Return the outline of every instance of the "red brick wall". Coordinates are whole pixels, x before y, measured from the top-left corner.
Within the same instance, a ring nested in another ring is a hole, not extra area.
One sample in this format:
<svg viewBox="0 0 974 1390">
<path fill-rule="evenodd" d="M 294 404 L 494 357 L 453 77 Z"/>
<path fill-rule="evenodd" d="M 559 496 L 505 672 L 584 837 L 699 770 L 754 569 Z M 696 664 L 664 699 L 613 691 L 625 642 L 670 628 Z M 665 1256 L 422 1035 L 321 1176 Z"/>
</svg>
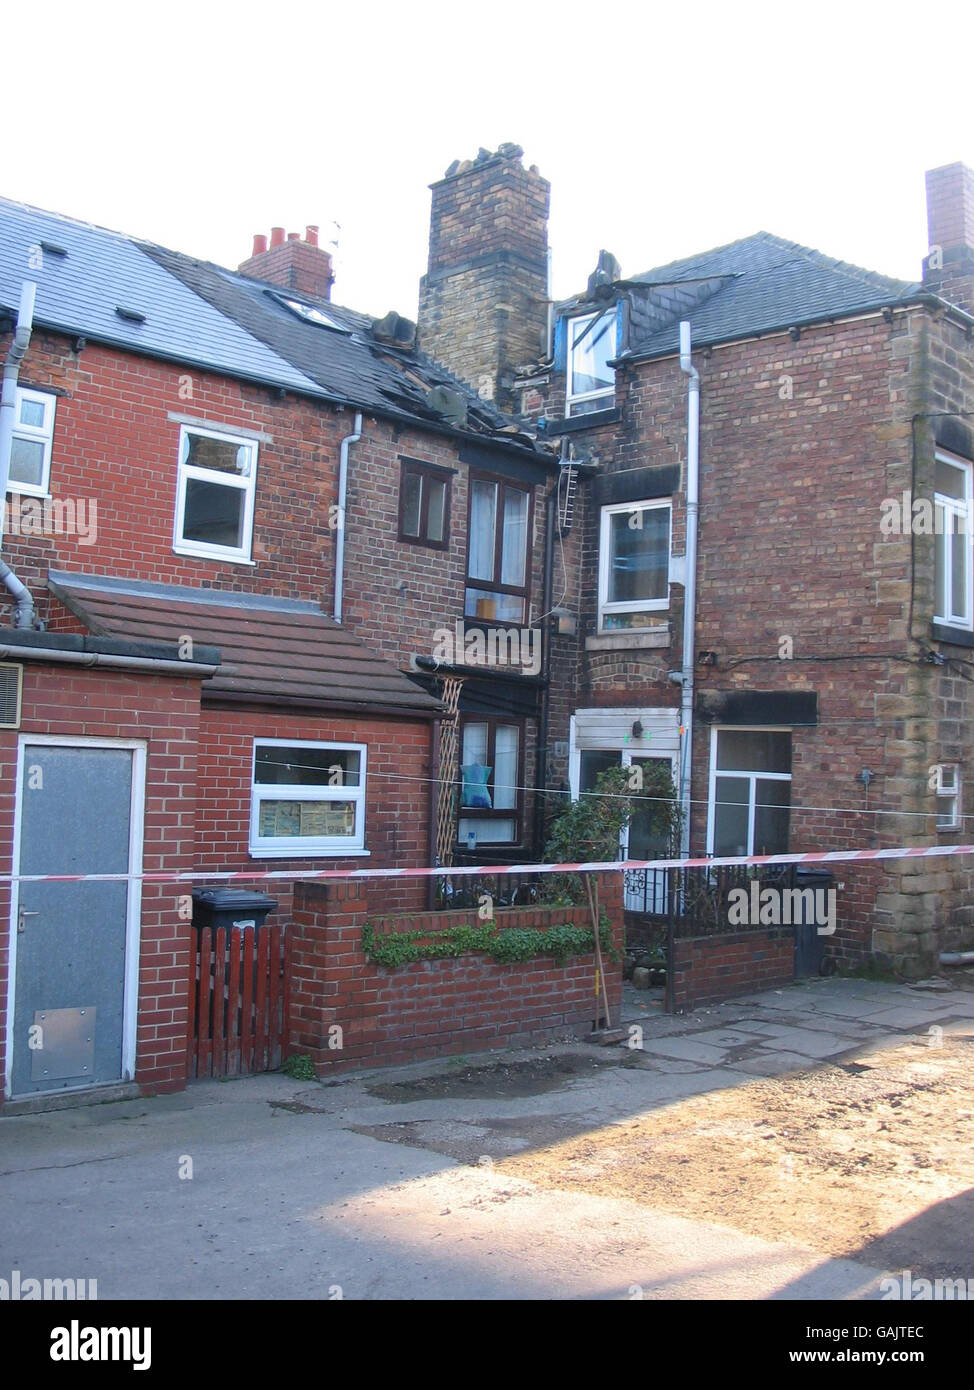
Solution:
<svg viewBox="0 0 974 1390">
<path fill-rule="evenodd" d="M 329 525 L 329 506 L 336 500 L 339 439 L 351 430 L 351 416 L 294 396 L 281 400 L 269 389 L 91 344 L 77 355 L 63 337 L 36 331 L 21 373 L 21 384 L 58 391 L 51 471 L 51 495 L 56 499 L 83 499 L 98 512 L 95 544 L 82 544 L 77 536 L 7 536 L 3 547 L 9 563 L 35 591 L 40 617 L 47 617 L 45 584 L 48 567 L 103 572 L 119 577 L 311 599 L 332 595 L 335 532 Z M 231 431 L 237 428 L 260 432 L 255 501 L 253 565 L 178 555 L 172 549 L 180 428 L 171 413 Z"/>
<path fill-rule="evenodd" d="M 199 795 L 200 814 L 196 864 L 201 871 L 270 870 L 296 874 L 313 869 L 355 869 L 423 866 L 429 864 L 429 786 L 432 731 L 428 721 L 357 719 L 310 714 L 302 715 L 204 705 L 200 718 Z M 253 744 L 254 737 L 366 744 L 366 857 L 254 857 L 249 853 Z M 415 909 L 426 904 L 425 880 L 391 880 L 381 891 L 391 910 Z M 278 883 L 254 884 L 280 902 L 277 920 L 287 920 L 293 885 L 286 877 Z"/>
<path fill-rule="evenodd" d="M 22 733 L 145 740 L 147 745 L 143 865 L 146 872 L 186 872 L 193 868 L 196 824 L 196 767 L 200 686 L 196 682 L 180 678 L 35 665 L 24 666 Z M 179 911 L 179 896 L 190 891 L 190 886 L 144 884 L 142 894 L 142 929 L 140 953 L 136 1079 L 147 1092 L 181 1089 L 185 1083 L 190 923 Z M 18 733 L 4 730 L 0 735 L 0 873 L 13 873 L 11 850 L 16 789 L 15 780 Z M 0 1054 L 4 1047 L 8 990 L 8 929 L 0 931 Z M 10 887 L 0 884 L 0 922 L 9 923 Z"/>
<path fill-rule="evenodd" d="M 395 1064 L 426 1057 L 528 1042 L 564 1029 L 584 1034 L 594 1023 L 594 956 L 574 958 L 562 966 L 541 958 L 507 966 L 473 953 L 454 959 L 413 962 L 394 970 L 372 965 L 361 951 L 361 933 L 369 917 L 369 903 L 385 902 L 384 890 L 358 883 L 298 885 L 291 934 L 290 1054 L 310 1053 L 319 1074 L 354 1066 Z M 524 909 L 497 913 L 499 925 L 540 926 L 587 920 L 580 909 Z M 621 876 L 604 875 L 599 896 L 609 916 L 615 949 L 621 948 Z M 606 960 L 606 982 L 613 1019 L 617 1023 L 621 998 L 621 964 Z M 418 925 L 444 926 L 457 920 L 472 921 L 475 913 L 450 913 L 419 917 Z M 341 1047 L 329 1047 L 329 1028 L 341 1028 Z"/>
<path fill-rule="evenodd" d="M 792 928 L 772 928 L 711 937 L 677 939 L 674 943 L 672 965 L 667 982 L 667 1010 L 680 1013 L 758 990 L 782 987 L 794 980 L 794 936 Z"/>
</svg>

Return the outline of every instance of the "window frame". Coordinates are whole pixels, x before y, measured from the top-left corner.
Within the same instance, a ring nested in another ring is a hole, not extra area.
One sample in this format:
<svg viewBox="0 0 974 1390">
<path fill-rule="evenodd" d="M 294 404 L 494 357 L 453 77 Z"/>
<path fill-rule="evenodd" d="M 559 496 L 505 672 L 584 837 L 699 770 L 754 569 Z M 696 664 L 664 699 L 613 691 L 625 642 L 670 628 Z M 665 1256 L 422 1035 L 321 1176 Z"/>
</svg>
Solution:
<svg viewBox="0 0 974 1390">
<path fill-rule="evenodd" d="M 458 735 L 458 784 L 456 842 L 459 847 L 466 847 L 466 841 L 460 837 L 460 822 L 465 819 L 514 820 L 515 827 L 513 839 L 483 842 L 488 848 L 521 846 L 524 829 L 524 768 L 525 764 L 526 720 L 495 715 L 465 714 L 461 711 Z M 463 807 L 462 803 L 464 735 L 467 725 L 487 725 L 486 765 L 490 766 L 492 772 L 487 784 L 492 804 L 490 808 Z M 516 728 L 518 735 L 518 748 L 516 774 L 515 803 L 514 807 L 496 808 L 494 776 L 496 769 L 496 732 L 498 725 Z"/>
<path fill-rule="evenodd" d="M 669 609 L 672 572 L 673 498 L 660 498 L 605 505 L 601 507 L 600 520 L 598 580 L 598 633 L 611 632 L 638 631 L 638 629 L 606 629 L 605 618 L 630 613 L 664 612 Z M 663 599 L 614 602 L 608 600 L 610 569 L 610 545 L 612 530 L 611 517 L 616 514 L 659 509 L 667 508 L 669 516 L 667 555 L 666 595 Z"/>
<path fill-rule="evenodd" d="M 216 428 L 182 424 L 180 428 L 177 462 L 177 482 L 173 537 L 173 551 L 178 554 L 233 563 L 252 564 L 253 533 L 259 442 L 254 437 Z M 191 540 L 184 537 L 187 484 L 190 479 L 205 482 L 216 482 L 244 493 L 243 544 L 235 548 Z M 251 451 L 246 475 L 223 473 L 184 462 L 187 437 L 191 435 L 218 440 Z"/>
<path fill-rule="evenodd" d="M 789 737 L 793 762 L 794 754 L 793 729 L 785 726 L 715 725 L 711 731 L 706 852 L 708 856 L 714 856 L 714 843 L 716 827 L 716 785 L 718 776 L 749 778 L 748 822 L 746 856 L 755 855 L 754 838 L 757 802 L 756 795 L 756 783 L 761 780 L 784 781 L 793 784 L 794 772 L 784 773 L 756 772 L 740 769 L 717 768 L 718 737 L 721 732 L 734 733 L 764 733 L 785 734 Z M 789 795 L 789 843 L 791 836 L 790 812 L 794 808 Z"/>
<path fill-rule="evenodd" d="M 603 317 L 612 316 L 615 339 L 610 357 L 616 356 L 618 349 L 618 305 L 613 305 L 611 309 L 595 310 L 566 317 L 565 361 L 566 377 L 566 417 L 575 419 L 592 411 L 573 411 L 573 406 L 581 403 L 604 400 L 608 403 L 602 408 L 609 409 L 615 404 L 615 373 L 613 368 L 613 383 L 610 387 L 590 392 L 573 392 L 573 383 L 575 371 L 573 357 L 576 339 L 580 336 L 579 329 Z"/>
<path fill-rule="evenodd" d="M 438 550 L 448 550 L 450 542 L 450 531 L 453 470 L 441 466 L 410 458 L 400 457 L 400 475 L 398 517 L 398 538 L 400 542 Z M 418 476 L 421 480 L 420 509 L 420 532 L 417 536 L 406 533 L 404 528 L 405 512 L 405 479 L 411 475 Z M 430 480 L 443 483 L 445 487 L 443 523 L 443 538 L 439 541 L 428 536 L 429 515 L 429 491 L 426 484 Z"/>
<path fill-rule="evenodd" d="M 251 799 L 249 829 L 249 853 L 251 857 L 272 858 L 339 857 L 360 856 L 368 853 L 365 846 L 366 811 L 367 747 L 365 743 L 254 737 L 252 743 L 251 770 Z M 355 752 L 359 754 L 359 786 L 272 783 L 258 784 L 256 778 L 258 749 L 267 746 L 313 749 L 317 751 Z M 260 808 L 263 800 L 313 800 L 354 801 L 356 805 L 356 834 L 354 838 L 324 837 L 263 837 L 259 834 Z"/>
<path fill-rule="evenodd" d="M 37 484 L 16 482 L 8 476 L 7 487 L 8 495 L 48 497 L 50 493 L 50 475 L 53 447 L 53 437 L 56 420 L 57 394 L 35 388 L 17 385 L 14 404 L 15 418 L 11 440 L 19 438 L 24 442 L 44 444 L 42 481 Z M 41 404 L 44 411 L 44 425 L 40 427 L 20 424 L 21 403 L 26 400 Z"/>
<path fill-rule="evenodd" d="M 534 487 L 529 484 L 521 484 L 502 476 L 471 469 L 468 476 L 467 519 L 467 551 L 465 564 L 463 609 L 465 621 L 518 628 L 529 626 L 530 604 L 533 558 L 534 518 Z M 474 483 L 478 481 L 496 485 L 498 489 L 495 513 L 495 526 L 492 575 L 492 580 L 473 578 L 470 573 L 472 522 Z M 528 501 L 525 528 L 524 586 L 506 584 L 496 578 L 502 573 L 503 559 L 503 530 L 504 500 L 508 490 L 528 495 Z M 467 592 L 471 589 L 479 589 L 491 593 L 512 595 L 523 599 L 523 611 L 521 620 L 503 619 L 484 619 L 467 613 Z"/>
<path fill-rule="evenodd" d="M 937 806 L 935 827 L 938 832 L 959 830 L 962 824 L 961 801 L 962 778 L 960 766 L 956 763 L 940 764 L 935 795 Z M 943 819 L 939 803 L 945 799 L 952 803 L 949 820 Z M 952 786 L 945 788 L 943 784 L 943 774 L 949 771 L 952 775 Z"/>
<path fill-rule="evenodd" d="M 937 448 L 934 462 L 958 470 L 964 477 L 965 496 L 963 500 L 947 496 L 934 490 L 934 545 L 943 547 L 942 571 L 944 587 L 936 592 L 934 598 L 934 622 L 967 631 L 974 630 L 974 527 L 974 463 Z M 966 546 L 966 610 L 963 616 L 955 616 L 950 611 L 953 607 L 953 546 L 961 538 Z M 953 532 L 948 532 L 942 524 L 938 526 L 942 508 L 943 515 L 961 516 L 964 520 L 963 538 Z"/>
</svg>

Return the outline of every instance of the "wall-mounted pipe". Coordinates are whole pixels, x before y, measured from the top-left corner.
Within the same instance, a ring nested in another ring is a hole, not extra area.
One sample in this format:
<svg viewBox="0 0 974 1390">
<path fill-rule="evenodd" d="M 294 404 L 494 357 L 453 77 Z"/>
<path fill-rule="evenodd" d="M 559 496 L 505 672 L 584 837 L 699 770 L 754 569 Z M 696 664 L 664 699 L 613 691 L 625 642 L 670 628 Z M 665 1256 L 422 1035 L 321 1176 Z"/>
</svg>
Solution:
<svg viewBox="0 0 974 1390">
<path fill-rule="evenodd" d="M 343 578 L 345 543 L 345 526 L 347 483 L 350 447 L 360 439 L 362 427 L 362 414 L 357 412 L 354 419 L 353 432 L 341 440 L 340 451 L 338 497 L 338 522 L 335 558 L 334 608 L 333 615 L 335 623 L 342 623 L 343 597 Z"/>
<path fill-rule="evenodd" d="M 30 281 L 23 281 L 17 323 L 4 366 L 0 396 L 0 507 L 5 509 L 16 417 L 19 371 L 29 345 L 32 331 L 36 284 Z M 6 564 L 0 560 L 0 580 L 15 599 L 16 626 L 19 630 L 33 628 L 35 612 L 33 599 L 29 590 Z"/>
<path fill-rule="evenodd" d="M 682 812 L 682 849 L 684 856 L 689 853 L 690 830 L 695 643 L 695 609 L 699 496 L 699 409 L 700 377 L 691 360 L 691 325 L 683 320 L 680 324 L 680 370 L 688 376 L 685 575 L 681 686 L 681 719 L 682 737 L 679 793 Z"/>
<path fill-rule="evenodd" d="M 161 658 L 138 657 L 105 653 L 80 652 L 76 650 L 13 645 L 0 647 L 0 660 L 21 662 L 26 661 L 39 661 L 123 670 L 204 678 L 212 677 L 221 668 L 217 665 Z"/>
</svg>

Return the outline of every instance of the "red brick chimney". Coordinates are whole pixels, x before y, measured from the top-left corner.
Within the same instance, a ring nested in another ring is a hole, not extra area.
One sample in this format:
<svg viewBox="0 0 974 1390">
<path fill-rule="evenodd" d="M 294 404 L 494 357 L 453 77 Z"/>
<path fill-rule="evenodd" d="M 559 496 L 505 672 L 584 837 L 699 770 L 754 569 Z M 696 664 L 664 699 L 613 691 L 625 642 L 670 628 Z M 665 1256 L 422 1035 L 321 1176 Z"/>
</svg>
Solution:
<svg viewBox="0 0 974 1390">
<path fill-rule="evenodd" d="M 929 250 L 924 260 L 924 286 L 940 296 L 974 315 L 974 171 L 959 162 L 926 172 Z"/>
<path fill-rule="evenodd" d="M 269 247 L 266 235 L 255 235 L 252 255 L 238 267 L 240 273 L 316 298 L 329 300 L 334 277 L 331 255 L 318 246 L 318 226 L 308 225 L 303 240 L 300 233 L 285 234 L 284 227 L 272 227 Z"/>
</svg>

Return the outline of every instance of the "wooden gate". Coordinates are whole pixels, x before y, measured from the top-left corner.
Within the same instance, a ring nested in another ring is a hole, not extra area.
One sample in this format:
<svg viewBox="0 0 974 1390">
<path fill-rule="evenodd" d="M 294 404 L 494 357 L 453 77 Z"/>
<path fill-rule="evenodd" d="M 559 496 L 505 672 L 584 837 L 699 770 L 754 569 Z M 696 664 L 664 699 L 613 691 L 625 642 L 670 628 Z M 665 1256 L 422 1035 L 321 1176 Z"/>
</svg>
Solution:
<svg viewBox="0 0 974 1390">
<path fill-rule="evenodd" d="M 191 973 L 189 1058 L 189 1078 L 236 1076 L 275 1070 L 280 1065 L 287 1024 L 287 938 L 283 925 L 263 925 L 258 931 L 252 926 L 195 929 L 196 947 L 195 969 Z"/>
</svg>

